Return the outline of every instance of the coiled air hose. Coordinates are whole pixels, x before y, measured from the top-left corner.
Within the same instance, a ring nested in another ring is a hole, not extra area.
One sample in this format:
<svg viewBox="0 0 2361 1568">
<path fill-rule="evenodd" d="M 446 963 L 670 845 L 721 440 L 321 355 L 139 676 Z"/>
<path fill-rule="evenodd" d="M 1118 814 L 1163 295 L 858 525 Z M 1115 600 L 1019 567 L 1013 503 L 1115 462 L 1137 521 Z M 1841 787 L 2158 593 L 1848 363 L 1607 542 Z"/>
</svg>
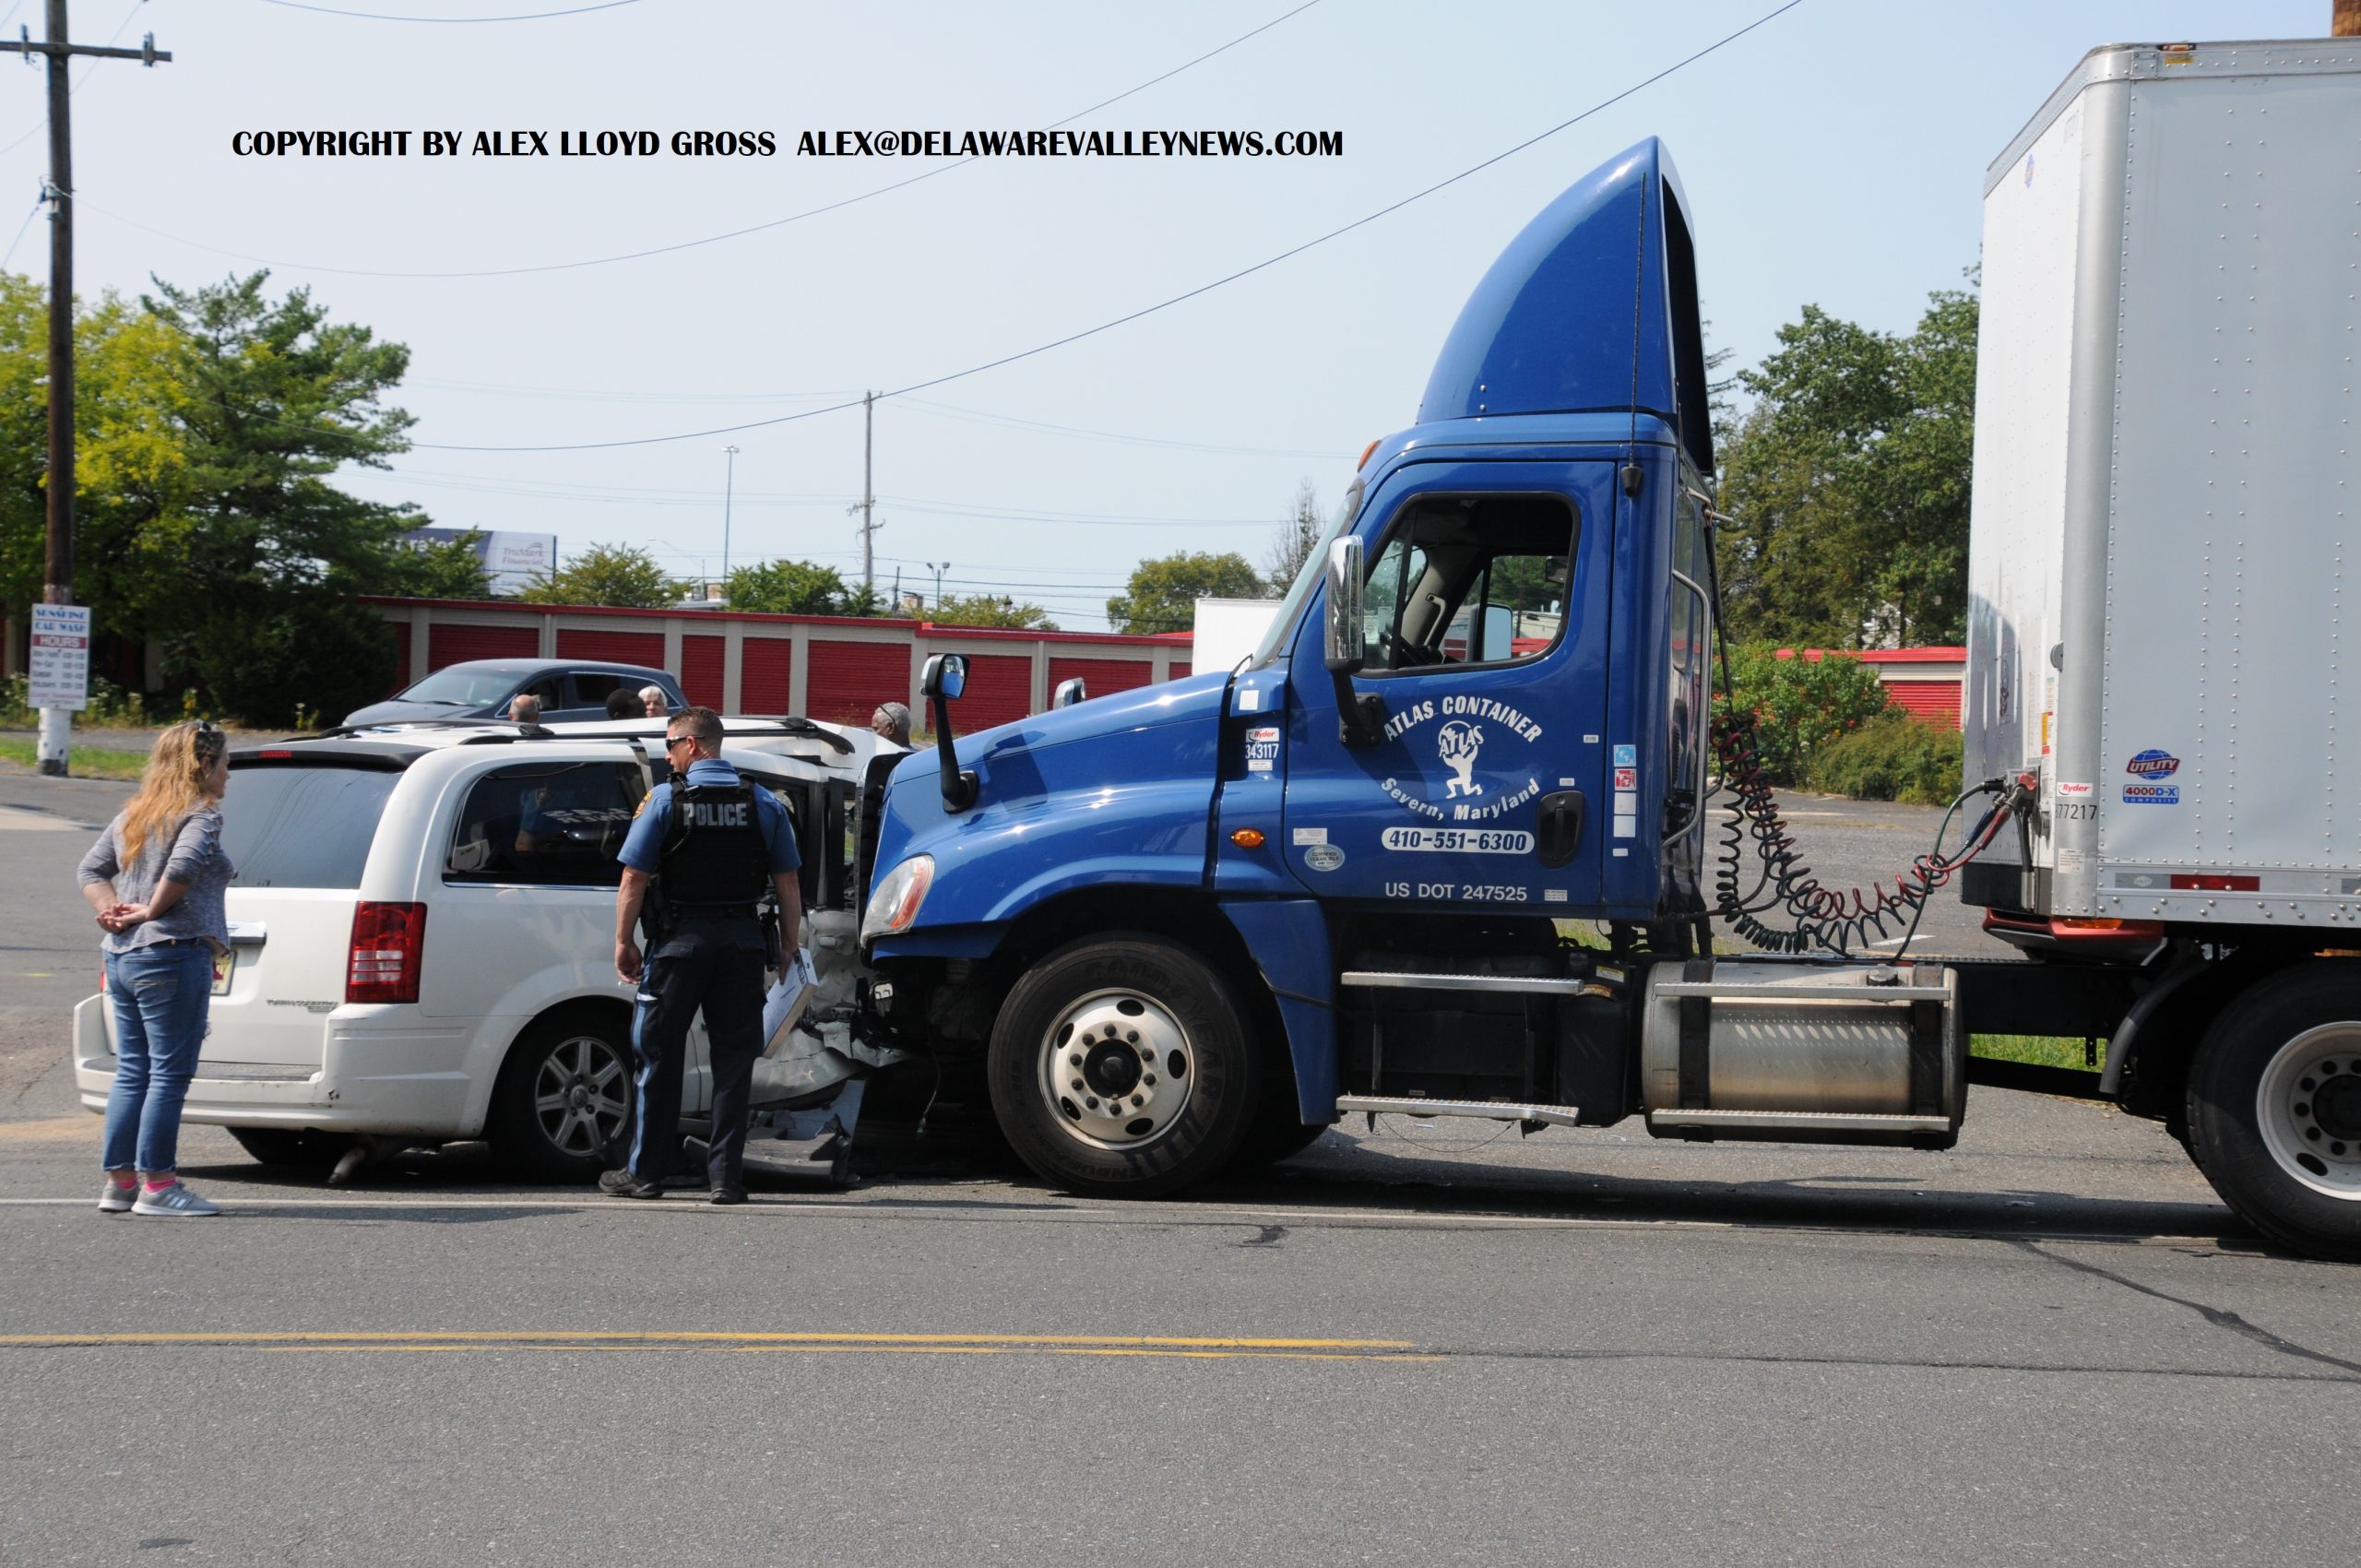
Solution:
<svg viewBox="0 0 2361 1568">
<path fill-rule="evenodd" d="M 2031 804 L 2027 780 L 1988 779 L 1964 791 L 1950 803 L 1930 850 L 1915 857 L 1907 870 L 1865 892 L 1823 886 L 1813 875 L 1780 812 L 1756 742 L 1756 715 L 1737 707 L 1723 629 L 1714 536 L 1723 518 L 1707 497 L 1692 492 L 1703 511 L 1706 538 L 1705 557 L 1722 689 L 1710 735 L 1727 801 L 1715 879 L 1715 913 L 1744 939 L 1770 952 L 1797 954 L 1819 948 L 1845 957 L 1907 921 L 1896 958 L 1906 953 L 1930 896 L 1988 848 L 2011 816 Z M 1982 793 L 1996 796 L 1956 852 L 1946 856 L 1941 847 L 1952 817 L 1966 802 Z M 1740 891 L 1750 843 L 1760 870 L 1751 886 Z M 1762 914 L 1782 909 L 1792 924 L 1784 930 L 1765 923 Z"/>
</svg>

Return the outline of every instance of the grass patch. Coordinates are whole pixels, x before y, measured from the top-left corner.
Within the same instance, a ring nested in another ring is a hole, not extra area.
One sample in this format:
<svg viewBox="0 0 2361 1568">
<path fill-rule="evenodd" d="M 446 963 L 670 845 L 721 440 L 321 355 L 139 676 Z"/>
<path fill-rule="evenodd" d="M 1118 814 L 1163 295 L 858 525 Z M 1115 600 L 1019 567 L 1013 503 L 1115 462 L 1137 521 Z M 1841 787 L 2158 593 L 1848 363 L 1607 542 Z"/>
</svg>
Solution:
<svg viewBox="0 0 2361 1568">
<path fill-rule="evenodd" d="M 140 777 L 148 755 L 146 752 L 93 747 L 73 746 L 69 747 L 69 772 L 77 777 L 135 780 Z M 0 738 L 0 758 L 30 767 L 38 766 L 39 757 L 37 742 Z"/>
<path fill-rule="evenodd" d="M 2084 1041 L 2080 1038 L 1977 1034 L 1971 1038 L 1971 1053 L 1980 1057 L 2081 1071 L 2094 1070 L 2105 1060 L 2106 1041 L 2101 1039 L 2096 1048 L 2097 1063 L 2086 1060 Z"/>
</svg>

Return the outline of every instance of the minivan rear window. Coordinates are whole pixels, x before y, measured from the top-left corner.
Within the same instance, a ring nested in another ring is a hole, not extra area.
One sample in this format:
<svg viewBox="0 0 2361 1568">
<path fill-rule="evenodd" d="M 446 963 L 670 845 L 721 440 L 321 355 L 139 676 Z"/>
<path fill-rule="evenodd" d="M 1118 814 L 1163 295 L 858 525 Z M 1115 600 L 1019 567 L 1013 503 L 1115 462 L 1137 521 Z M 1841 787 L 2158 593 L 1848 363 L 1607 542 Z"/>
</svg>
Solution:
<svg viewBox="0 0 2361 1568">
<path fill-rule="evenodd" d="M 223 847 L 235 869 L 232 885 L 356 889 L 386 802 L 403 776 L 399 772 L 333 766 L 273 766 L 236 768 L 222 804 Z"/>
</svg>

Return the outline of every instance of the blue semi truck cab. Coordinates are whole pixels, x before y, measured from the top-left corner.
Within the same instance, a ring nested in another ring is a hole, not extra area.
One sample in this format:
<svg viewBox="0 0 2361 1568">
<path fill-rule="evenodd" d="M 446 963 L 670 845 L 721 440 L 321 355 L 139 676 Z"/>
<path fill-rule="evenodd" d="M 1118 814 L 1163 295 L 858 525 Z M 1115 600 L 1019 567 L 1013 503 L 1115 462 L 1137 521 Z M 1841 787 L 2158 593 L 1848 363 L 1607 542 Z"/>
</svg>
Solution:
<svg viewBox="0 0 2361 1568">
<path fill-rule="evenodd" d="M 1573 185 L 1515 239 L 1477 287 L 1442 351 L 1413 426 L 1370 446 L 1336 522 L 1286 598 L 1262 647 L 1238 668 L 1101 698 L 961 737 L 950 693 L 931 689 L 944 748 L 905 759 L 886 788 L 864 937 L 880 1018 L 937 1056 L 971 1055 L 1016 1146 L 1045 1176 L 1086 1189 L 1152 1194 L 1182 1185 L 1237 1159 L 1287 1153 L 1347 1111 L 1396 1102 L 1604 1123 L 1629 1112 L 1632 1077 L 1614 981 L 1560 937 L 1558 921 L 1606 921 L 1664 932 L 1701 920 L 1710 621 L 1703 489 L 1714 466 L 1692 246 L 1679 179 L 1652 138 Z M 1386 991 L 1385 1025 L 1357 1024 L 1357 995 Z"/>
</svg>

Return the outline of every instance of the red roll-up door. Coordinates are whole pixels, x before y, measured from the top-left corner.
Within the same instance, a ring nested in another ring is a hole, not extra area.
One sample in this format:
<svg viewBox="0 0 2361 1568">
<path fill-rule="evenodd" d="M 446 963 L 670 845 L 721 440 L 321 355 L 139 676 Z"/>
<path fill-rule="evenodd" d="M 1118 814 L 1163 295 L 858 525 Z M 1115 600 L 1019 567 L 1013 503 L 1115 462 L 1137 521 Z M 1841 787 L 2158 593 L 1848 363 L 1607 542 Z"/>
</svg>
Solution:
<svg viewBox="0 0 2361 1568">
<path fill-rule="evenodd" d="M 1959 728 L 1961 692 L 1960 683 L 1946 681 L 1914 681 L 1891 683 L 1885 687 L 1889 702 L 1909 713 L 1912 718 L 1933 726 L 1949 729 Z"/>
<path fill-rule="evenodd" d="M 1079 677 L 1085 681 L 1087 697 L 1095 698 L 1148 684 L 1152 682 L 1153 665 L 1148 659 L 1125 659 L 1052 657 L 1049 664 L 1049 683 L 1051 693 L 1065 680 Z"/>
<path fill-rule="evenodd" d="M 692 705 L 706 707 L 720 712 L 724 700 L 725 638 L 719 636 L 684 635 L 682 640 L 682 666 L 680 675 L 682 691 Z"/>
<path fill-rule="evenodd" d="M 387 691 L 388 696 L 403 689 L 409 683 L 412 629 L 410 623 L 406 620 L 391 624 L 394 634 L 395 648 Z"/>
<path fill-rule="evenodd" d="M 430 671 L 473 659 L 535 657 L 539 650 L 539 629 L 531 626 L 492 626 L 435 623 L 429 627 L 428 659 Z"/>
<path fill-rule="evenodd" d="M 815 638 L 807 644 L 809 661 L 804 717 L 817 720 L 865 726 L 875 708 L 885 701 L 906 701 L 910 688 L 910 647 L 906 642 L 823 641 Z"/>
<path fill-rule="evenodd" d="M 1173 660 L 1169 665 L 1169 679 L 1177 680 L 1188 677 L 1192 672 L 1192 665 L 1189 661 Z"/>
<path fill-rule="evenodd" d="M 1029 656 L 969 654 L 964 695 L 953 707 L 954 725 L 962 731 L 974 731 L 1026 717 L 1030 711 L 1031 659 Z"/>
<path fill-rule="evenodd" d="M 793 645 L 788 636 L 758 636 L 749 634 L 742 641 L 742 665 L 740 711 L 750 715 L 786 716 L 789 710 Z"/>
<path fill-rule="evenodd" d="M 661 632 L 626 632 L 599 629 L 563 628 L 556 633 L 556 655 L 564 659 L 626 663 L 658 669 L 663 668 L 665 638 Z"/>
</svg>

